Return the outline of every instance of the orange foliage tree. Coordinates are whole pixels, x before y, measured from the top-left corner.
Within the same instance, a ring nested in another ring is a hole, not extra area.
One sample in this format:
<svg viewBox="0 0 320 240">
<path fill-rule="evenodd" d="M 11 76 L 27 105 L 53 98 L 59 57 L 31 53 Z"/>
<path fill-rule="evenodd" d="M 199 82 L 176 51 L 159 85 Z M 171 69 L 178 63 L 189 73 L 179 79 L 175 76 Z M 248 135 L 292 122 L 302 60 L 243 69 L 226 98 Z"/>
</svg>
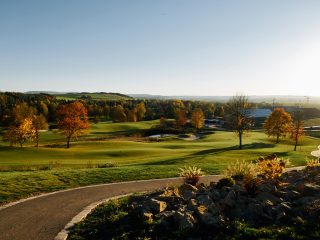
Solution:
<svg viewBox="0 0 320 240">
<path fill-rule="evenodd" d="M 279 143 L 279 138 L 281 137 L 285 137 L 287 134 L 291 132 L 292 127 L 292 123 L 293 121 L 291 115 L 282 108 L 276 108 L 266 120 L 264 124 L 265 131 L 268 136 L 275 136 L 276 138 L 276 143 Z"/>
<path fill-rule="evenodd" d="M 187 117 L 186 110 L 180 109 L 178 112 L 178 120 L 177 122 L 179 126 L 184 126 L 187 122 L 188 118 Z"/>
<path fill-rule="evenodd" d="M 60 105 L 57 110 L 58 126 L 59 129 L 61 133 L 67 137 L 67 148 L 71 147 L 70 146 L 70 142 L 71 138 L 76 138 L 81 135 L 83 134 L 85 129 L 89 128 L 87 111 L 86 109 L 81 102 L 75 102 L 67 104 L 64 105 Z"/>
<path fill-rule="evenodd" d="M 196 109 L 192 112 L 192 123 L 195 128 L 199 129 L 203 127 L 204 125 L 204 115 L 201 109 L 198 108 Z"/>
</svg>

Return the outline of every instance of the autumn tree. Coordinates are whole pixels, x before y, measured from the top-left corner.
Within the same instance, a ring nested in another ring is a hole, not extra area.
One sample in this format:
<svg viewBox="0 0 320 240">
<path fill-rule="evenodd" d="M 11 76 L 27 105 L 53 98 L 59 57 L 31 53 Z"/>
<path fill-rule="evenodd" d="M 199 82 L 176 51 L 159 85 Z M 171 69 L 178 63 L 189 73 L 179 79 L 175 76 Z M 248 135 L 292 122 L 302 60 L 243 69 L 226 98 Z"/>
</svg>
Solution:
<svg viewBox="0 0 320 240">
<path fill-rule="evenodd" d="M 293 121 L 291 115 L 282 108 L 276 108 L 266 120 L 264 124 L 264 128 L 267 135 L 270 136 L 275 136 L 276 138 L 276 143 L 279 143 L 279 139 L 280 137 L 284 137 L 289 133 L 291 132 L 292 127 L 292 123 Z"/>
<path fill-rule="evenodd" d="M 58 123 L 58 127 L 61 133 L 67 137 L 67 148 L 71 147 L 70 146 L 70 142 L 71 138 L 76 138 L 81 135 L 83 134 L 85 129 L 89 128 L 87 111 L 86 109 L 81 102 L 75 102 L 67 104 L 63 105 L 60 105 L 57 110 Z"/>
<path fill-rule="evenodd" d="M 37 149 L 39 147 L 40 131 L 41 130 L 47 130 L 48 128 L 48 124 L 44 115 L 40 114 L 39 115 L 35 115 L 33 119 L 33 127 L 35 131 L 35 137 L 36 145 Z"/>
<path fill-rule="evenodd" d="M 128 109 L 127 112 L 127 117 L 129 122 L 136 122 L 137 120 L 137 109 L 135 108 L 131 109 Z"/>
<path fill-rule="evenodd" d="M 124 109 L 121 105 L 117 105 L 117 106 L 113 108 L 113 117 L 115 122 L 126 122 L 127 120 L 127 116 Z"/>
<path fill-rule="evenodd" d="M 19 124 L 10 126 L 8 130 L 6 132 L 3 138 L 4 141 L 9 141 L 11 146 L 15 145 L 15 144 L 19 143 L 20 147 L 22 148 L 24 143 L 27 141 L 33 141 L 36 135 L 32 120 L 31 118 L 26 118 L 22 120 Z"/>
<path fill-rule="evenodd" d="M 294 151 L 296 151 L 298 144 L 299 140 L 304 134 L 304 130 L 303 125 L 304 123 L 302 113 L 303 112 L 299 111 L 294 114 L 294 120 L 292 125 L 290 135 L 291 133 L 291 138 L 293 139 L 295 143 L 294 147 Z"/>
<path fill-rule="evenodd" d="M 146 112 L 146 108 L 144 103 L 142 102 L 138 104 L 136 108 L 137 110 L 137 117 L 138 121 L 142 121 L 144 117 Z"/>
<path fill-rule="evenodd" d="M 204 115 L 201 109 L 199 108 L 195 109 L 192 113 L 192 123 L 195 128 L 199 129 L 203 127 L 204 125 Z"/>
<path fill-rule="evenodd" d="M 4 135 L 3 138 L 4 141 L 8 141 L 10 142 L 10 146 L 12 146 L 18 143 L 19 143 L 21 148 L 25 142 L 28 141 L 33 141 L 35 137 L 35 131 L 33 125 L 33 117 L 35 116 L 36 110 L 35 108 L 31 107 L 26 103 L 19 103 L 17 104 L 16 104 L 12 111 L 10 124 L 9 128 Z"/>
<path fill-rule="evenodd" d="M 249 130 L 253 123 L 252 119 L 248 114 L 248 110 L 250 109 L 251 105 L 249 101 L 247 96 L 241 95 L 236 95 L 231 98 L 226 105 L 225 112 L 225 116 L 228 124 L 231 129 L 238 135 L 239 139 L 239 149 L 242 149 L 243 134 L 247 131 Z"/>
<path fill-rule="evenodd" d="M 20 125 L 25 119 L 32 119 L 33 117 L 36 113 L 37 112 L 35 108 L 28 105 L 27 103 L 23 102 L 24 103 L 20 103 L 15 106 L 12 111 L 12 124 Z"/>
<path fill-rule="evenodd" d="M 179 126 L 184 126 L 187 122 L 188 118 L 187 117 L 186 110 L 182 109 L 180 109 L 177 114 L 178 114 L 178 118 L 177 123 Z"/>
</svg>

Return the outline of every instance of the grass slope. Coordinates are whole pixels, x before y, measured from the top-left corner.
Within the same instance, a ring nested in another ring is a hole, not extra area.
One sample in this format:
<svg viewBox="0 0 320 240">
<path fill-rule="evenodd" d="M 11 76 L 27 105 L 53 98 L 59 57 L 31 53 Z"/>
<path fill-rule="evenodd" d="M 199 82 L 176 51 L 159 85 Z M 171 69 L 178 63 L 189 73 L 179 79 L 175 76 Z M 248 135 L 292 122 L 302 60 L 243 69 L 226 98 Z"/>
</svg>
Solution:
<svg viewBox="0 0 320 240">
<path fill-rule="evenodd" d="M 178 176 L 177 169 L 185 165 L 195 165 L 203 168 L 206 174 L 215 174 L 221 172 L 225 167 L 238 159 L 249 160 L 255 160 L 260 156 L 275 153 L 282 157 L 289 158 L 293 165 L 303 165 L 306 157 L 310 155 L 310 151 L 314 150 L 320 142 L 317 138 L 305 137 L 297 152 L 292 151 L 293 147 L 291 140 L 282 140 L 280 144 L 275 145 L 274 140 L 266 137 L 264 133 L 257 131 L 249 133 L 244 139 L 244 150 L 238 150 L 238 140 L 234 133 L 230 132 L 218 131 L 195 141 L 186 141 L 178 139 L 171 139 L 160 142 L 147 142 L 140 138 L 126 137 L 127 134 L 133 134 L 157 124 L 158 120 L 149 122 L 129 123 L 100 123 L 92 126 L 89 132 L 71 145 L 70 149 L 64 149 L 65 139 L 55 131 L 44 132 L 41 136 L 41 146 L 38 150 L 30 144 L 23 148 L 11 148 L 6 144 L 0 143 L 0 165 L 2 170 L 15 168 L 20 169 L 44 168 L 53 169 L 44 171 L 22 171 L 0 172 L 0 202 L 6 202 L 41 192 L 45 192 L 73 187 L 93 184 L 128 180 L 157 178 Z M 117 167 L 100 169 L 89 167 L 105 163 L 114 163 Z"/>
</svg>

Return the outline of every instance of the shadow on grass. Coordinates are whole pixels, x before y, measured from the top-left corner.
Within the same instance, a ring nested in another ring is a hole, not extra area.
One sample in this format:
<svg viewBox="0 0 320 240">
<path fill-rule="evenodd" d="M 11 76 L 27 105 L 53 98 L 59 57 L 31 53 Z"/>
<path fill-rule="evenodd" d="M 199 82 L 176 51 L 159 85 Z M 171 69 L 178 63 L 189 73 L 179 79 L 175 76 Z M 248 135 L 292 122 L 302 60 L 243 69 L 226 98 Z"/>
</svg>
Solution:
<svg viewBox="0 0 320 240">
<path fill-rule="evenodd" d="M 193 156 L 201 156 L 211 154 L 217 154 L 233 150 L 240 150 L 238 145 L 234 145 L 236 146 L 233 146 L 221 148 L 208 149 L 204 150 L 191 154 Z M 275 144 L 271 144 L 260 142 L 258 143 L 246 144 L 244 145 L 242 150 L 251 149 L 267 148 L 271 148 L 275 146 Z"/>
<path fill-rule="evenodd" d="M 237 150 L 242 151 L 243 150 L 252 149 L 267 148 L 271 148 L 275 146 L 274 144 L 269 144 L 261 142 L 256 143 L 248 144 L 243 145 L 243 149 L 239 150 L 239 146 L 237 145 L 228 147 L 220 148 L 208 149 L 196 152 L 184 157 L 179 158 L 175 159 L 171 159 L 153 162 L 147 163 L 142 164 L 145 165 L 172 165 L 180 163 L 181 164 L 186 162 L 183 162 L 195 158 L 200 159 L 208 155 L 214 154 L 218 154 L 223 153 L 228 151 Z M 280 157 L 281 156 L 285 156 L 287 154 L 285 153 L 278 153 Z"/>
</svg>

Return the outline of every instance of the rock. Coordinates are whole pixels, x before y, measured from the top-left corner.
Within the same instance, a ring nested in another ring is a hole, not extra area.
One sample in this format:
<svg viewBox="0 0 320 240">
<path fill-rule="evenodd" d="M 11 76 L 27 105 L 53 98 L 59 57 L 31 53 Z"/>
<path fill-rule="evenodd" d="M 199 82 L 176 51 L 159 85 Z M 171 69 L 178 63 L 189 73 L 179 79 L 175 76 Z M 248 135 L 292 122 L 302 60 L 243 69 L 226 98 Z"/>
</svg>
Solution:
<svg viewBox="0 0 320 240">
<path fill-rule="evenodd" d="M 183 199 L 188 200 L 195 197 L 198 190 L 195 186 L 189 184 L 185 184 L 181 186 L 180 189 L 181 197 L 182 195 Z"/>
<path fill-rule="evenodd" d="M 236 193 L 232 190 L 231 190 L 224 199 L 223 202 L 226 206 L 231 207 L 235 206 L 236 200 Z"/>
<path fill-rule="evenodd" d="M 229 193 L 230 189 L 230 187 L 225 186 L 223 187 L 222 188 L 220 192 L 221 198 L 225 198 L 228 193 Z"/>
<path fill-rule="evenodd" d="M 297 199 L 302 195 L 297 191 L 293 190 L 289 190 L 291 191 L 288 191 L 284 197 L 285 199 L 289 200 L 293 200 Z"/>
<path fill-rule="evenodd" d="M 219 215 L 217 216 L 207 211 L 205 211 L 198 215 L 199 220 L 205 225 L 207 226 L 216 227 L 223 223 L 224 223 L 224 219 L 222 215 Z"/>
<path fill-rule="evenodd" d="M 261 202 L 265 202 L 267 200 L 271 201 L 273 204 L 277 204 L 277 203 L 281 202 L 281 199 L 277 197 L 272 194 L 266 192 L 263 192 L 259 193 L 256 197 L 257 200 Z"/>
<path fill-rule="evenodd" d="M 315 200 L 315 197 L 312 197 L 308 196 L 310 197 L 304 197 L 300 198 L 294 202 L 296 203 L 294 204 L 302 206 L 307 205 Z"/>
<path fill-rule="evenodd" d="M 149 212 L 145 212 L 144 214 L 143 212 L 143 216 L 144 220 L 150 223 L 153 221 L 153 214 Z"/>
<path fill-rule="evenodd" d="M 276 219 L 277 220 L 281 220 L 285 218 L 286 217 L 286 213 L 285 212 L 281 212 L 277 214 Z"/>
<path fill-rule="evenodd" d="M 203 205 L 207 208 L 209 208 L 213 203 L 213 201 L 207 194 L 203 194 L 196 197 L 197 202 L 199 205 Z"/>
<path fill-rule="evenodd" d="M 214 190 L 209 193 L 212 200 L 213 199 L 215 201 L 219 201 L 221 199 L 221 195 L 219 191 L 214 189 Z"/>
<path fill-rule="evenodd" d="M 190 184 L 184 183 L 186 184 L 184 184 L 180 187 L 180 191 L 193 191 L 197 192 L 198 190 L 198 188 Z"/>
<path fill-rule="evenodd" d="M 283 209 L 288 211 L 292 209 L 291 208 L 289 205 L 291 203 L 285 202 L 283 202 L 278 205 L 279 206 Z"/>
<path fill-rule="evenodd" d="M 269 183 L 264 183 L 259 185 L 258 186 L 258 192 L 265 192 L 270 193 L 275 192 L 277 191 L 277 187 L 275 185 L 267 184 Z"/>
<path fill-rule="evenodd" d="M 244 209 L 243 218 L 247 220 L 250 223 L 254 224 L 257 222 L 255 221 L 261 220 L 261 216 L 264 214 L 262 205 L 257 203 L 252 203 L 248 205 L 246 209 Z"/>
<path fill-rule="evenodd" d="M 194 211 L 196 211 L 198 206 L 198 204 L 196 200 L 197 199 L 189 199 L 187 206 L 189 210 Z"/>
<path fill-rule="evenodd" d="M 145 208 L 148 209 L 152 210 L 153 212 L 158 213 L 162 212 L 166 209 L 167 205 L 166 202 L 157 200 L 155 199 L 150 199 L 150 200 L 145 202 Z"/>
<path fill-rule="evenodd" d="M 180 230 L 188 230 L 193 228 L 195 223 L 196 222 L 194 218 L 190 212 L 184 212 L 176 211 L 173 217 L 175 221 L 179 227 Z"/>
<path fill-rule="evenodd" d="M 313 196 L 319 194 L 320 194 L 320 186 L 318 185 L 307 183 L 304 184 L 300 184 L 298 187 L 299 193 L 300 191 L 303 196 Z"/>
</svg>

